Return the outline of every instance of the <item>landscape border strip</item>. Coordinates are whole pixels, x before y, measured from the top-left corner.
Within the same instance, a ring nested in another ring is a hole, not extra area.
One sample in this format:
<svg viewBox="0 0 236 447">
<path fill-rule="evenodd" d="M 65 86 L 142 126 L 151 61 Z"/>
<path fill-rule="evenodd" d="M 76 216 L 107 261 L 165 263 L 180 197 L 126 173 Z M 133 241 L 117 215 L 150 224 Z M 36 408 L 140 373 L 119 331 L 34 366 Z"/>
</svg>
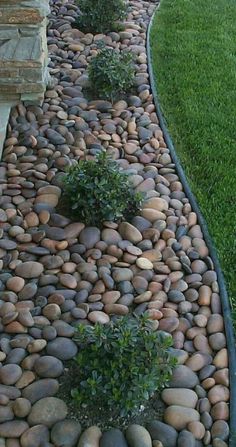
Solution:
<svg viewBox="0 0 236 447">
<path fill-rule="evenodd" d="M 204 217 L 203 216 L 196 199 L 190 187 L 179 158 L 176 152 L 173 142 L 169 133 L 166 121 L 163 115 L 159 101 L 158 92 L 156 86 L 152 63 L 151 47 L 150 42 L 150 37 L 153 20 L 159 8 L 159 3 L 154 11 L 148 26 L 147 33 L 146 50 L 147 48 L 147 63 L 150 80 L 150 84 L 156 111 L 166 144 L 170 151 L 171 157 L 175 165 L 176 171 L 182 184 L 187 197 L 188 198 L 193 210 L 196 214 L 212 259 L 217 276 L 224 320 L 225 330 L 227 342 L 227 346 L 229 361 L 230 389 L 230 434 L 235 433 L 236 421 L 236 351 L 234 331 L 232 320 L 231 309 L 223 273 L 220 264 L 216 249 L 211 237 Z M 229 447 L 235 447 L 235 440 L 230 437 L 229 440 Z"/>
</svg>

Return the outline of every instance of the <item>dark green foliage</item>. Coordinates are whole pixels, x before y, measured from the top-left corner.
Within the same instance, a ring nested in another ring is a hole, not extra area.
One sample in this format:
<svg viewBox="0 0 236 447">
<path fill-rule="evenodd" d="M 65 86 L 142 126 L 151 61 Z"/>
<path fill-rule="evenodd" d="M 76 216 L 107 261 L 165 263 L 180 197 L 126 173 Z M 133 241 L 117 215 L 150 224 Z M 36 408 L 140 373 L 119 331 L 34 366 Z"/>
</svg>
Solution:
<svg viewBox="0 0 236 447">
<path fill-rule="evenodd" d="M 113 160 L 107 156 L 103 151 L 98 157 L 92 160 L 81 160 L 78 164 L 71 167 L 64 179 L 65 193 L 65 197 L 69 202 L 72 212 L 76 218 L 87 224 L 100 226 L 104 220 L 118 221 L 123 218 L 128 220 L 136 214 L 140 210 L 143 198 L 143 193 L 135 193 L 130 182 L 128 175 L 119 170 L 118 164 Z"/>
<path fill-rule="evenodd" d="M 92 403 L 114 408 L 122 415 L 135 414 L 139 409 L 140 405 L 150 398 L 156 391 L 161 390 L 170 379 L 176 360 L 171 354 L 169 349 L 172 344 L 172 337 L 160 331 L 153 331 L 151 321 L 144 316 L 140 317 L 125 316 L 107 325 L 96 324 L 95 326 L 78 325 L 76 340 L 80 348 L 76 361 L 78 366 L 79 386 L 71 392 L 78 404 Z"/>
<path fill-rule="evenodd" d="M 98 96 L 107 99 L 113 100 L 120 95 L 129 91 L 129 89 L 134 85 L 135 72 L 132 53 L 122 51 L 120 53 L 111 48 L 102 48 L 96 56 L 91 61 L 89 68 L 89 78 L 90 82 Z"/>
<path fill-rule="evenodd" d="M 96 34 L 101 33 L 105 33 L 113 30 L 116 23 L 118 21 L 125 19 L 127 12 L 127 3 L 123 0 L 79 0 L 78 4 L 80 10 L 80 14 L 76 22 L 76 26 L 83 31 L 92 33 Z"/>
</svg>

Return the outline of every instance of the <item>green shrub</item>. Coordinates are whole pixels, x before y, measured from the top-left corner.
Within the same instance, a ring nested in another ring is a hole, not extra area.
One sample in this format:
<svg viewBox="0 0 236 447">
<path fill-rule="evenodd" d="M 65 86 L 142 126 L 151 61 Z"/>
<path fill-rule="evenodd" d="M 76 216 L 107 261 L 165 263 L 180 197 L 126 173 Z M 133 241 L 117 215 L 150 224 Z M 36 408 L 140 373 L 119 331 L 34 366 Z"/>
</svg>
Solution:
<svg viewBox="0 0 236 447">
<path fill-rule="evenodd" d="M 74 216 L 85 223 L 100 226 L 104 220 L 114 221 L 118 221 L 123 218 L 128 220 L 136 214 L 140 210 L 143 198 L 143 194 L 134 192 L 128 175 L 124 172 L 120 171 L 119 166 L 116 162 L 107 156 L 103 151 L 97 158 L 90 160 L 82 160 L 77 164 L 69 168 L 64 180 L 64 194 L 67 201 Z"/>
<path fill-rule="evenodd" d="M 134 84 L 135 71 L 134 67 L 132 54 L 124 51 L 120 52 L 120 53 L 111 48 L 102 48 L 96 56 L 91 61 L 89 67 L 89 78 L 90 82 L 98 96 L 113 100 L 120 95 L 129 91 L 129 90 Z"/>
<path fill-rule="evenodd" d="M 105 407 L 115 408 L 123 416 L 137 413 L 141 405 L 149 399 L 156 391 L 161 390 L 170 379 L 176 360 L 171 354 L 169 349 L 172 344 L 172 337 L 160 331 L 153 331 L 151 323 L 146 317 L 136 317 L 126 316 L 106 325 L 96 324 L 92 326 L 78 325 L 76 340 L 80 348 L 76 360 L 78 367 L 75 371 L 76 375 L 78 369 L 79 386 L 71 392 L 79 405 L 88 404 L 98 405 Z"/>
<path fill-rule="evenodd" d="M 118 21 L 125 19 L 127 12 L 127 5 L 126 1 L 122 0 L 79 0 L 78 5 L 80 10 L 80 14 L 75 24 L 80 30 L 87 32 L 91 32 L 95 34 L 100 33 L 105 33 L 113 30 L 116 23 Z"/>
</svg>

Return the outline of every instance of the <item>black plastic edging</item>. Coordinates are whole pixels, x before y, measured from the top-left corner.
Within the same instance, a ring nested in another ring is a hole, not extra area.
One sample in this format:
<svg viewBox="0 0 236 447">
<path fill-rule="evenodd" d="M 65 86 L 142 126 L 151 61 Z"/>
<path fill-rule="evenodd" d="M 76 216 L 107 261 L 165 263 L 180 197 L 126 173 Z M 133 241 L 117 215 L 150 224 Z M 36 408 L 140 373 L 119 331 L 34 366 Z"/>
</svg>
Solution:
<svg viewBox="0 0 236 447">
<path fill-rule="evenodd" d="M 148 60 L 148 68 L 150 79 L 150 84 L 156 110 L 160 126 L 162 130 L 165 141 L 169 150 L 177 172 L 187 197 L 192 207 L 198 218 L 198 222 L 201 227 L 205 241 L 209 249 L 209 252 L 214 264 L 218 282 L 224 320 L 228 354 L 229 360 L 230 390 L 230 434 L 235 434 L 236 426 L 236 352 L 234 330 L 232 321 L 231 308 L 223 274 L 215 247 L 209 233 L 207 225 L 198 205 L 195 197 L 191 189 L 177 154 L 168 130 L 167 125 L 161 110 L 158 97 L 153 70 L 150 41 L 150 36 L 153 20 L 157 12 L 159 5 L 157 5 L 150 21 L 147 32 L 147 42 L 146 44 Z M 229 443 L 229 447 L 236 447 L 236 440 L 230 436 Z"/>
</svg>

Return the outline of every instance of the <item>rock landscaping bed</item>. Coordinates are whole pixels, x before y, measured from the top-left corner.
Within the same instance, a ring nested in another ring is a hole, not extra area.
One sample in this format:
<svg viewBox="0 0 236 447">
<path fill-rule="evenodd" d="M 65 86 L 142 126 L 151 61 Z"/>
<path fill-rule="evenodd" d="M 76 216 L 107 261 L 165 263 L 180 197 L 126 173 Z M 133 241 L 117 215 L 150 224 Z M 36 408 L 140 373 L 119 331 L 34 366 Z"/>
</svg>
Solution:
<svg viewBox="0 0 236 447">
<path fill-rule="evenodd" d="M 50 72 L 56 87 L 47 91 L 42 107 L 19 105 L 12 111 L 0 169 L 1 196 L 0 201 L 0 328 L 0 447 L 11 447 L 128 447 L 226 447 L 229 436 L 229 376 L 227 350 L 217 276 L 199 224 L 177 175 L 158 123 L 149 83 L 145 43 L 147 27 L 155 7 L 153 2 L 130 1 L 128 17 L 123 30 L 101 35 L 84 34 L 71 26 L 79 13 L 74 2 L 51 0 L 48 35 L 48 46 L 51 59 Z M 65 364 L 76 356 L 79 347 L 73 338 L 77 324 L 109 323 L 115 316 L 124 316 L 134 311 L 138 316 L 146 312 L 156 329 L 170 333 L 174 339 L 172 351 L 178 362 L 169 385 L 161 394 L 164 407 L 162 420 L 151 418 L 147 424 L 131 424 L 124 433 L 117 428 L 101 431 L 99 426 L 81 427 L 79 413 L 68 419 L 68 405 L 57 395 Z M 58 212 L 62 190 L 62 178 L 67 168 L 82 156 L 93 157 L 105 149 L 115 159 L 121 168 L 130 174 L 135 191 L 146 192 L 146 197 L 141 212 L 129 223 L 105 222 L 102 228 L 89 227 Z M 135 55 L 135 91 L 113 103 L 109 101 L 86 96 L 88 84 L 87 68 L 92 56 L 96 55 L 101 38 L 108 46 L 121 50 L 127 49 Z"/>
</svg>

